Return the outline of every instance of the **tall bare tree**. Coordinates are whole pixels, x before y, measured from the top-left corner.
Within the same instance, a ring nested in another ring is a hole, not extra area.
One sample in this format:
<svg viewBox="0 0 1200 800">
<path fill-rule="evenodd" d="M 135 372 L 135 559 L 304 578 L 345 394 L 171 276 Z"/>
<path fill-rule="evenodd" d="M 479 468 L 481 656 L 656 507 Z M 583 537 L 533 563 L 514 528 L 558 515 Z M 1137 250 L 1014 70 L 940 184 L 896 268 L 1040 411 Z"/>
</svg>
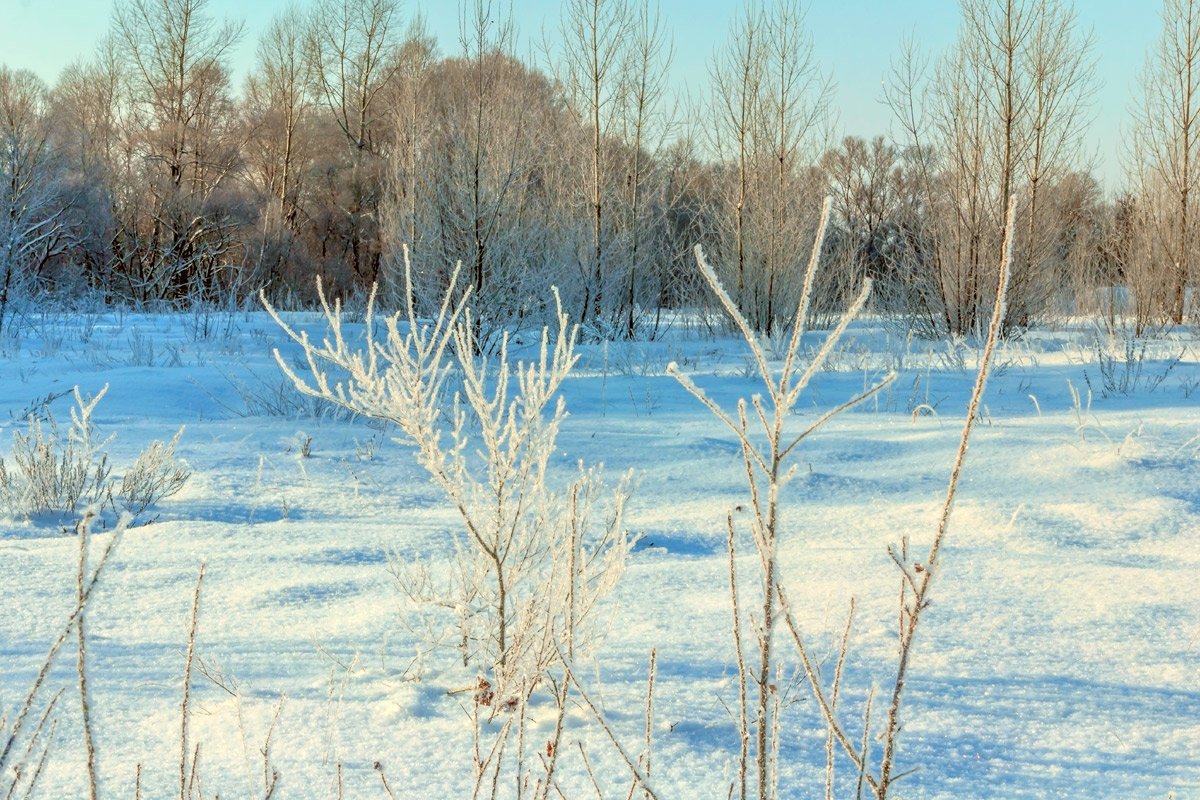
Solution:
<svg viewBox="0 0 1200 800">
<path fill-rule="evenodd" d="M 461 9 L 460 55 L 420 66 L 419 145 L 411 154 L 405 145 L 394 148 L 392 174 L 410 186 L 409 203 L 395 190 L 389 195 L 388 242 L 411 242 L 418 287 L 427 298 L 445 294 L 451 269 L 461 263 L 463 275 L 458 287 L 469 286 L 473 294 L 473 322 L 476 345 L 485 350 L 497 344 L 502 327 L 532 314 L 540 324 L 547 309 L 545 286 L 559 281 L 557 271 L 564 262 L 556 212 L 558 191 L 565 183 L 557 174 L 566 169 L 556 145 L 566 131 L 564 103 L 553 82 L 512 55 L 512 27 L 507 17 L 488 0 L 466 0 Z M 415 153 L 415 164 L 404 163 Z M 414 51 L 416 59 L 429 57 Z"/>
<path fill-rule="evenodd" d="M 763 10 L 748 4 L 731 29 L 727 42 L 716 52 L 712 66 L 714 121 L 711 133 L 716 154 L 729 168 L 727 244 L 721 248 L 724 259 L 732 264 L 739 306 L 757 330 L 768 332 L 774 326 L 787 324 L 800 281 L 798 277 L 815 221 L 808 209 L 818 203 L 805 201 L 805 195 L 818 189 L 808 168 L 823 146 L 831 85 L 816 63 L 802 5 L 795 0 L 779 0 Z"/>
<path fill-rule="evenodd" d="M 197 128 L 199 109 L 219 87 L 213 86 L 232 48 L 241 38 L 243 25 L 226 21 L 219 25 L 207 12 L 208 0 L 124 0 L 114 8 L 114 29 L 128 59 L 134 101 L 145 116 L 145 122 L 155 135 L 148 145 L 152 148 L 151 157 L 163 163 L 175 188 L 183 187 L 196 146 L 195 140 L 204 133 Z"/>
<path fill-rule="evenodd" d="M 673 201 L 667 193 L 667 183 L 657 165 L 665 141 L 671 133 L 673 110 L 664 108 L 667 70 L 673 57 L 673 47 L 657 7 L 646 4 L 634 14 L 623 79 L 625 88 L 621 95 L 622 142 L 627 154 L 624 185 L 623 225 L 626 231 L 626 278 L 624 302 L 625 308 L 618 321 L 618 333 L 630 339 L 636 332 L 639 284 L 649 278 L 655 285 L 649 300 L 654 303 L 661 294 L 661 264 L 654 264 L 644 245 L 644 238 L 651 229 L 657 228 L 662 216 Z M 652 207 L 648 200 L 657 199 L 657 214 L 646 212 Z"/>
<path fill-rule="evenodd" d="M 437 50 L 436 40 L 426 31 L 423 18 L 417 16 L 411 20 L 405 39 L 397 54 L 397 64 L 389 100 L 394 118 L 395 137 L 390 192 L 394 195 L 389 213 L 401 215 L 401 219 L 393 220 L 392 233 L 415 250 L 418 246 L 419 226 L 420 168 L 422 149 L 426 146 L 429 126 L 426 104 L 430 102 L 428 77 L 435 61 Z"/>
<path fill-rule="evenodd" d="M 101 289 L 108 287 L 112 273 L 115 235 L 126 138 L 126 120 L 121 61 L 113 37 L 104 38 L 92 57 L 77 60 L 64 69 L 53 91 L 52 120 L 79 227 L 79 243 L 70 261 L 83 272 L 79 276 L 91 287 Z"/>
<path fill-rule="evenodd" d="M 709 133 L 713 140 L 713 148 L 720 160 L 733 162 L 732 191 L 726 203 L 732 207 L 732 247 L 722 248 L 723 261 L 732 263 L 735 277 L 735 299 L 741 309 L 746 310 L 747 275 L 749 268 L 750 255 L 747 251 L 747 216 L 750 199 L 754 161 L 754 137 L 760 88 L 764 69 L 762 20 L 753 6 L 747 4 L 731 26 L 726 43 L 714 55 L 710 70 L 713 87 L 713 125 Z"/>
<path fill-rule="evenodd" d="M 805 13 L 798 0 L 780 0 L 767 9 L 764 19 L 766 65 L 759 119 L 761 168 L 769 171 L 763 182 L 765 258 L 765 286 L 757 311 L 761 330 L 773 330 L 793 317 L 808 250 L 807 235 L 815 222 L 808 207 L 816 208 L 815 186 L 806 170 L 823 145 L 831 88 L 830 80 L 820 71 L 814 57 L 812 40 L 805 27 Z"/>
<path fill-rule="evenodd" d="M 904 201 L 912 195 L 912 177 L 905 168 L 900 151 L 880 136 L 868 141 L 849 135 L 836 147 L 826 151 L 820 159 L 827 194 L 832 198 L 830 239 L 833 252 L 825 255 L 829 267 L 818 274 L 811 312 L 819 318 L 841 313 L 868 276 L 886 293 L 900 288 L 892 272 L 907 214 Z M 892 298 L 881 298 L 880 304 L 887 304 Z"/>
<path fill-rule="evenodd" d="M 32 72 L 0 66 L 0 334 L 11 314 L 14 299 L 34 283 L 41 268 L 54 256 L 70 245 L 65 206 L 61 193 L 53 143 L 46 122 L 48 93 L 44 84 Z"/>
<path fill-rule="evenodd" d="M 1197 214 L 1193 197 L 1200 182 L 1200 3 L 1195 0 L 1164 0 L 1162 11 L 1163 30 L 1149 54 L 1134 111 L 1132 175 L 1148 213 L 1143 216 L 1152 245 L 1152 262 L 1160 283 L 1166 288 L 1166 295 L 1153 304 L 1161 306 L 1161 314 L 1175 323 L 1183 322 L 1187 314 L 1187 290 L 1192 278 L 1190 263 L 1197 253 Z"/>
<path fill-rule="evenodd" d="M 244 27 L 239 23 L 218 21 L 208 13 L 208 0 L 121 0 L 114 10 L 114 35 L 126 58 L 132 112 L 139 135 L 131 150 L 139 162 L 131 166 L 154 194 L 143 208 L 144 218 L 126 223 L 135 234 L 131 239 L 129 290 L 138 299 L 169 297 L 214 286 L 223 254 L 233 245 L 228 235 L 231 222 L 217 200 L 238 161 L 235 142 L 229 140 L 234 118 L 229 89 L 227 60 Z"/>
<path fill-rule="evenodd" d="M 929 214 L 934 253 L 922 278 L 926 287 L 913 295 L 929 305 L 917 317 L 933 321 L 937 330 L 978 334 L 987 321 L 995 277 L 989 274 L 1001 247 L 1008 197 L 1019 196 L 1021 221 L 1009 298 L 1008 326 L 1026 327 L 1044 312 L 1063 270 L 1049 246 L 1056 234 L 1047 232 L 1039 201 L 1043 187 L 1077 167 L 1081 134 L 1094 85 L 1091 68 L 1091 38 L 1080 30 L 1074 8 L 1057 0 L 962 0 L 959 36 L 949 53 L 928 73 L 912 46 L 902 51 L 887 96 L 916 155 Z"/>
<path fill-rule="evenodd" d="M 349 224 L 349 257 L 355 278 L 370 285 L 379 277 L 378 211 L 382 197 L 383 149 L 391 127 L 391 115 L 381 102 L 397 67 L 396 52 L 402 31 L 398 0 L 319 0 L 311 9 L 305 50 L 316 95 L 343 136 L 349 150 L 344 212 Z"/>
<path fill-rule="evenodd" d="M 588 210 L 590 227 L 590 252 L 580 258 L 585 295 L 581 311 L 581 324 L 593 323 L 600 315 L 603 304 L 606 248 L 613 229 L 607 218 L 612 212 L 607 206 L 612 194 L 612 174 L 603 163 L 607 141 L 614 133 L 625 84 L 623 70 L 632 22 L 632 8 L 626 0 L 568 0 L 564 7 L 562 26 L 564 74 L 568 95 L 585 122 L 590 140 L 587 163 Z"/>
<path fill-rule="evenodd" d="M 304 253 L 299 240 L 305 226 L 304 202 L 307 180 L 313 171 L 316 123 L 305 52 L 305 18 L 296 6 L 290 6 L 274 16 L 258 40 L 255 65 L 246 85 L 243 108 L 247 130 L 242 150 L 246 183 L 252 188 L 258 219 L 254 237 L 247 245 L 247 260 L 258 269 L 252 281 L 278 301 L 284 293 L 312 282 L 312 260 Z"/>
<path fill-rule="evenodd" d="M 271 198 L 271 206 L 267 211 L 268 223 L 295 229 L 298 212 L 298 196 L 308 144 L 305 140 L 303 127 L 311 111 L 311 104 L 307 91 L 308 75 L 303 51 L 304 39 L 303 19 L 294 6 L 274 16 L 259 40 L 257 48 L 257 65 L 247 84 L 247 101 L 252 110 L 256 132 L 250 143 L 258 157 L 252 161 L 251 168 L 257 172 L 256 180 Z"/>
</svg>

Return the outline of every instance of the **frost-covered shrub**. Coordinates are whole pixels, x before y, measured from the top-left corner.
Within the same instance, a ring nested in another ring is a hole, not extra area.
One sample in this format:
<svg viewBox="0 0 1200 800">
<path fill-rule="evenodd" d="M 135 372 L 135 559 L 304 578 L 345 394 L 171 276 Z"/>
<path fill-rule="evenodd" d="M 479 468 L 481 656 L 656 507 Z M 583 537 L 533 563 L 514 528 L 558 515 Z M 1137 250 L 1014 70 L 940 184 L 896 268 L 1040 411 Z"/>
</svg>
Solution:
<svg viewBox="0 0 1200 800">
<path fill-rule="evenodd" d="M 1165 357 L 1155 358 L 1153 352 L 1149 352 L 1150 344 L 1146 338 L 1140 338 L 1127 328 L 1107 336 L 1097 336 L 1092 346 L 1096 367 L 1100 374 L 1093 386 L 1093 377 L 1086 369 L 1083 376 L 1090 389 L 1097 391 L 1101 397 L 1125 396 L 1142 391 L 1149 393 L 1155 391 L 1168 377 L 1185 355 L 1185 349 L 1169 353 Z"/>
<path fill-rule="evenodd" d="M 47 406 L 43 407 L 41 415 L 30 414 L 27 431 L 14 431 L 11 461 L 0 458 L 0 504 L 12 518 L 27 518 L 47 514 L 66 516 L 74 514 L 81 506 L 111 507 L 139 514 L 160 500 L 179 491 L 190 475 L 190 469 L 175 456 L 175 449 L 182 432 L 182 427 L 168 443 L 155 441 L 143 451 L 119 480 L 112 476 L 112 466 L 106 448 L 115 435 L 100 438 L 91 419 L 94 409 L 108 389 L 107 384 L 97 395 L 85 400 L 76 386 L 74 392 L 76 406 L 71 409 L 71 425 L 64 434 Z"/>
<path fill-rule="evenodd" d="M 127 470 L 122 478 L 119 496 L 125 510 L 136 516 L 155 504 L 160 499 L 174 495 L 182 488 L 191 474 L 186 464 L 176 457 L 175 449 L 184 429 L 180 428 L 169 442 L 155 441 L 140 453 L 133 465 Z"/>
<path fill-rule="evenodd" d="M 85 401 L 76 387 L 75 394 L 77 406 L 71 410 L 71 426 L 64 436 L 49 410 L 45 409 L 45 421 L 33 415 L 29 416 L 27 433 L 14 432 L 12 455 L 13 471 L 0 457 L 0 499 L 13 517 L 25 517 L 45 513 L 71 514 L 82 501 L 88 504 L 107 501 L 111 468 L 105 449 L 112 437 L 99 441 L 91 418 L 94 408 L 107 391 L 107 386 L 97 396 Z"/>
<path fill-rule="evenodd" d="M 578 359 L 574 350 L 576 333 L 559 310 L 557 329 L 544 331 L 537 357 L 527 363 L 510 360 L 507 337 L 501 337 L 494 360 L 479 358 L 470 311 L 452 283 L 434 321 L 418 320 L 410 291 L 404 312 L 383 320 L 383 335 L 376 335 L 372 303 L 368 305 L 364 343 L 351 345 L 344 336 L 342 308 L 321 298 L 330 332 L 319 346 L 275 316 L 277 324 L 306 351 L 306 367 L 299 371 L 276 353 L 279 365 L 301 392 L 395 425 L 416 449 L 419 460 L 456 509 L 463 524 L 449 578 L 438 581 L 424 564 L 392 564 L 401 591 L 419 606 L 447 618 L 431 626 L 428 644 L 455 646 L 463 664 L 481 667 L 496 697 L 520 703 L 563 658 L 573 658 L 594 643 L 588 627 L 598 601 L 611 590 L 623 570 L 631 544 L 622 527 L 621 510 L 629 488 L 625 482 L 607 492 L 596 470 L 581 468 L 571 481 L 555 482 L 551 460 L 566 406 L 558 390 Z M 448 398 L 447 378 L 455 372 L 461 388 Z"/>
</svg>

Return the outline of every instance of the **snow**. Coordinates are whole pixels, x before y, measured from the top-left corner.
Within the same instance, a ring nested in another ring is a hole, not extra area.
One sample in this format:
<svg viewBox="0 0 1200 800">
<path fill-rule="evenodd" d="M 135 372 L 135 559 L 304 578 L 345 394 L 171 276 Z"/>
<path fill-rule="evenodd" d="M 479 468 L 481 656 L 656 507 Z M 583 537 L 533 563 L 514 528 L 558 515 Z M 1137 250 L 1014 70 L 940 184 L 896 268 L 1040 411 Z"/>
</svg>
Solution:
<svg viewBox="0 0 1200 800">
<path fill-rule="evenodd" d="M 204 563 L 190 725 L 205 796 L 263 796 L 263 742 L 271 729 L 271 762 L 280 775 L 276 798 L 338 798 L 339 763 L 345 797 L 386 797 L 377 761 L 397 797 L 469 796 L 473 747 L 468 695 L 447 693 L 476 679 L 443 654 L 419 660 L 411 616 L 390 570 L 420 557 L 443 570 L 453 557 L 457 518 L 395 433 L 293 395 L 270 354 L 297 355 L 265 313 L 242 313 L 208 321 L 211 337 L 189 316 L 121 314 L 45 321 L 4 344 L 0 364 L 0 456 L 36 402 L 79 386 L 86 397 L 110 386 L 94 417 L 119 465 L 186 425 L 178 450 L 194 472 L 186 488 L 125 533 L 87 613 L 89 685 L 102 795 L 132 797 L 140 764 L 142 797 L 178 795 L 182 688 L 193 589 Z M 1200 794 L 1200 392 L 1200 337 L 1188 330 L 1148 346 L 1144 375 L 1183 355 L 1157 387 L 1137 382 L 1128 394 L 1104 390 L 1092 328 L 1083 323 L 1028 335 L 1001 348 L 969 454 L 930 607 L 915 649 L 900 745 L 901 795 L 915 798 L 1184 797 Z M 730 623 L 725 514 L 747 500 L 739 447 L 724 427 L 664 371 L 672 360 L 725 409 L 763 388 L 749 373 L 745 348 L 731 338 L 710 338 L 680 325 L 662 342 L 583 345 L 581 364 L 562 392 L 568 409 L 554 466 L 566 480 L 579 462 L 602 464 L 610 481 L 631 468 L 638 482 L 625 521 L 641 538 L 611 602 L 609 633 L 580 676 L 629 750 L 640 753 L 649 656 L 656 650 L 653 779 L 663 796 L 725 798 L 736 769 L 736 677 Z M 857 604 L 841 704 L 854 731 L 869 689 L 890 690 L 900 576 L 886 549 L 906 539 L 917 553 L 932 539 L 974 376 L 975 344 L 912 341 L 884 322 L 863 322 L 816 379 L 794 426 L 799 430 L 891 368 L 899 375 L 888 391 L 836 419 L 802 446 L 797 477 L 784 491 L 783 581 L 811 648 L 824 657 L 835 648 L 852 596 Z M 12 716 L 72 609 L 78 542 L 62 530 L 71 520 L 0 520 L 0 703 Z M 785 683 L 780 796 L 819 796 L 824 786 L 824 730 L 806 685 Z M 57 733 L 39 796 L 85 796 L 86 776 L 73 651 L 67 646 L 52 672 L 52 690 L 63 685 Z M 566 796 L 594 796 L 575 741 L 579 741 L 608 796 L 625 796 L 629 774 L 593 717 L 573 708 L 558 776 Z M 531 747 L 547 737 L 554 717 L 545 702 L 531 709 Z M 287 319 L 321 339 L 317 316 L 293 313 Z M 69 393 L 49 404 L 57 420 L 69 420 Z M 93 552 L 111 535 L 98 529 Z M 744 547 L 738 569 L 753 567 Z"/>
</svg>

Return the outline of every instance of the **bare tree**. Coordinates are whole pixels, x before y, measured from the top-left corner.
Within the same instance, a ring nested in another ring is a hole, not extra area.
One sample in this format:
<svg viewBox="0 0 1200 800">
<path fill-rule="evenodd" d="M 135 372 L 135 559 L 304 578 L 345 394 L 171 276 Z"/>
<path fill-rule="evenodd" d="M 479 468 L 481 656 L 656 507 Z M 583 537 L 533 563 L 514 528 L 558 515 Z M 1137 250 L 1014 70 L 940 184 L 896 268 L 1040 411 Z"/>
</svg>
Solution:
<svg viewBox="0 0 1200 800">
<path fill-rule="evenodd" d="M 313 83 L 319 96 L 356 155 L 376 152 L 381 143 L 381 128 L 387 121 L 384 110 L 375 104 L 395 69 L 394 53 L 400 22 L 398 0 L 321 0 L 311 9 L 306 44 Z"/>
<path fill-rule="evenodd" d="M 590 240 L 588 253 L 579 257 L 585 292 L 580 317 L 581 324 L 592 324 L 600 317 L 604 293 L 606 248 L 613 234 L 608 205 L 613 192 L 611 172 L 603 162 L 606 152 L 606 141 L 614 132 L 625 87 L 623 69 L 632 21 L 632 7 L 624 0 L 568 0 L 564 7 L 561 33 L 562 39 L 563 77 L 567 93 L 588 131 L 589 139 L 586 182 Z"/>
<path fill-rule="evenodd" d="M 76 60 L 65 69 L 54 89 L 55 120 L 75 172 L 96 181 L 111 182 L 121 138 L 122 84 L 122 67 L 113 37 L 106 37 L 91 58 Z"/>
<path fill-rule="evenodd" d="M 655 272 L 643 246 L 646 233 L 658 220 L 647 220 L 647 194 L 660 196 L 659 211 L 664 212 L 672 201 L 663 195 L 667 188 L 655 163 L 671 125 L 669 114 L 662 107 L 666 86 L 667 69 L 673 57 L 673 48 L 657 8 L 646 5 L 634 18 L 624 78 L 626 89 L 622 94 L 622 138 L 628 152 L 625 185 L 625 226 L 627 230 L 627 273 L 624 311 L 619 322 L 622 336 L 632 338 L 635 334 L 639 282 L 649 272 Z M 661 287 L 656 287 L 652 300 L 661 295 Z"/>
<path fill-rule="evenodd" d="M 1134 112 L 1132 174 L 1147 209 L 1145 234 L 1152 240 L 1152 263 L 1166 294 L 1154 304 L 1162 306 L 1161 313 L 1176 324 L 1184 321 L 1187 313 L 1187 289 L 1191 279 L 1189 262 L 1195 256 L 1197 241 L 1197 216 L 1192 200 L 1200 175 L 1200 4 L 1192 0 L 1163 0 L 1163 31 L 1149 54 Z"/>
<path fill-rule="evenodd" d="M 46 124 L 48 93 L 44 84 L 32 72 L 0 66 L 0 334 L 12 310 L 12 302 L 35 283 L 38 273 L 51 258 L 61 253 L 73 243 L 61 187 L 54 146 Z"/>
<path fill-rule="evenodd" d="M 177 297 L 199 288 L 214 288 L 223 253 L 232 246 L 229 219 L 218 198 L 237 164 L 236 143 L 230 140 L 234 119 L 228 84 L 227 57 L 243 32 L 241 23 L 218 22 L 208 14 L 208 0 L 123 0 L 114 10 L 114 34 L 126 59 L 133 116 L 140 135 L 131 145 L 133 180 L 146 181 L 154 195 L 140 209 L 141 219 L 126 222 L 132 232 L 128 287 L 134 298 Z"/>
<path fill-rule="evenodd" d="M 395 50 L 398 46 L 401 22 L 398 0 L 320 0 L 311 9 L 305 49 L 315 92 L 348 145 L 349 158 L 344 210 L 349 224 L 350 265 L 356 279 L 368 284 L 377 280 L 380 268 L 377 225 L 381 198 L 383 161 L 379 157 L 390 128 L 390 115 L 380 102 L 396 68 Z"/>
<path fill-rule="evenodd" d="M 387 238 L 394 245 L 412 237 L 422 270 L 417 279 L 423 297 L 438 297 L 445 291 L 452 266 L 461 262 L 465 279 L 461 285 L 475 295 L 474 343 L 486 351 L 498 345 L 501 328 L 530 316 L 540 325 L 547 312 L 545 285 L 557 283 L 561 239 L 553 199 L 564 182 L 556 174 L 567 169 L 556 148 L 564 131 L 565 110 L 554 84 L 511 54 L 512 32 L 511 22 L 489 2 L 474 0 L 462 8 L 460 42 L 462 55 L 430 64 L 423 80 L 430 89 L 424 104 L 423 141 L 415 171 L 415 230 L 404 224 Z"/>
<path fill-rule="evenodd" d="M 273 200 L 267 215 L 270 223 L 294 229 L 297 222 L 299 189 L 308 145 L 303 136 L 303 127 L 311 110 L 307 89 L 308 75 L 303 51 L 304 39 L 303 20 L 294 6 L 274 16 L 259 41 L 257 51 L 257 68 L 247 84 L 247 97 L 254 110 L 258 136 L 252 140 L 260 154 L 255 164 L 259 181 Z"/>
<path fill-rule="evenodd" d="M 306 186 L 315 159 L 315 117 L 309 85 L 308 65 L 304 54 L 305 20 L 296 7 L 292 6 L 274 16 L 258 41 L 256 65 L 248 80 L 244 101 L 244 113 L 247 130 L 242 151 L 247 184 L 252 187 L 258 218 L 257 230 L 248 234 L 246 261 L 257 266 L 254 284 L 267 287 L 272 297 L 281 298 L 281 293 L 311 280 L 311 266 L 298 240 L 303 226 L 303 208 Z"/>
<path fill-rule="evenodd" d="M 1040 311 L 1050 305 L 1053 293 L 1068 280 L 1067 262 L 1059 259 L 1064 251 L 1059 248 L 1066 225 L 1082 221 L 1055 213 L 1054 204 L 1044 208 L 1045 195 L 1067 180 L 1079 164 L 1075 154 L 1082 150 L 1082 131 L 1090 120 L 1089 105 L 1095 90 L 1094 74 L 1093 37 L 1079 32 L 1077 16 L 1073 8 L 1055 0 L 1039 4 L 1034 10 L 1034 30 L 1026 53 L 1029 84 L 1029 151 L 1018 177 L 1026 190 L 1025 233 L 1022 252 L 1014 257 L 1009 293 L 1019 302 L 1010 304 L 1005 322 L 1008 327 L 1024 328 L 1036 321 Z"/>
<path fill-rule="evenodd" d="M 112 268 L 116 205 L 124 130 L 121 68 L 110 36 L 102 44 L 91 58 L 74 62 L 63 71 L 53 91 L 51 118 L 74 216 L 78 227 L 78 240 L 68 262 L 83 274 L 76 275 L 93 288 L 107 288 Z"/>
<path fill-rule="evenodd" d="M 857 137 L 845 137 L 839 146 L 826 151 L 820 160 L 826 191 L 832 200 L 830 237 L 834 245 L 826 255 L 831 267 L 818 274 L 811 312 L 816 319 L 841 312 L 864 279 L 869 277 L 887 291 L 897 289 L 892 273 L 902 220 L 905 215 L 904 200 L 911 192 L 911 178 L 903 165 L 900 151 L 881 137 L 876 137 L 869 142 Z"/>
<path fill-rule="evenodd" d="M 749 254 L 747 250 L 747 214 L 752 180 L 754 129 L 760 85 L 763 81 L 762 22 L 752 6 L 747 5 L 731 27 L 727 42 L 714 56 L 710 70 L 713 87 L 714 123 L 710 131 L 716 153 L 723 160 L 733 159 L 735 173 L 733 189 L 727 203 L 732 206 L 732 247 L 727 246 L 724 261 L 732 263 L 735 271 L 735 299 L 740 309 L 745 309 Z"/>
<path fill-rule="evenodd" d="M 735 270 L 735 298 L 755 329 L 764 332 L 790 324 L 790 311 L 804 261 L 805 240 L 816 223 L 804 210 L 803 194 L 815 188 L 807 169 L 810 155 L 819 152 L 831 86 L 814 61 L 812 41 L 805 31 L 803 9 L 795 0 L 780 0 L 763 11 L 749 5 L 731 30 L 728 40 L 713 61 L 714 148 L 720 159 L 731 163 L 727 203 L 729 221 L 726 236 L 733 240 L 725 245 Z"/>
<path fill-rule="evenodd" d="M 933 269 L 920 278 L 925 288 L 913 295 L 928 306 L 917 315 L 942 331 L 980 334 L 988 321 L 995 278 L 989 266 L 995 262 L 1002 244 L 1007 200 L 1013 193 L 1022 199 L 1020 231 L 1009 299 L 1012 311 L 1004 323 L 1010 327 L 1026 327 L 1042 314 L 1063 270 L 1048 246 L 1055 234 L 1041 235 L 1046 221 L 1039 212 L 1039 196 L 1044 186 L 1077 167 L 1078 143 L 1092 91 L 1091 38 L 1081 33 L 1073 8 L 1056 0 L 961 0 L 962 22 L 955 46 L 929 73 L 913 47 L 904 48 L 886 94 L 916 155 L 928 212 L 934 256 L 924 265 Z"/>
<path fill-rule="evenodd" d="M 764 235 L 766 251 L 764 296 L 759 303 L 759 325 L 761 330 L 772 330 L 788 323 L 797 297 L 795 289 L 800 283 L 806 254 L 805 229 L 814 221 L 796 212 L 809 204 L 802 202 L 806 192 L 814 187 L 804 185 L 807 160 L 822 139 L 821 123 L 827 114 L 831 85 L 818 69 L 813 53 L 813 44 L 805 28 L 805 15 L 798 0 L 780 0 L 765 15 L 766 66 L 760 119 L 763 167 L 770 170 L 770 180 L 764 182 L 767 223 Z"/>
<path fill-rule="evenodd" d="M 411 21 L 406 37 L 397 54 L 397 63 L 389 103 L 394 115 L 395 139 L 390 191 L 394 195 L 389 213 L 401 215 L 402 219 L 394 220 L 394 232 L 412 249 L 418 249 L 419 225 L 418 200 L 420 193 L 420 167 L 422 151 L 429 133 L 429 116 L 425 107 L 429 99 L 428 77 L 436 55 L 436 42 L 426 31 L 423 19 L 418 16 Z M 399 260 L 393 252 L 390 263 L 395 264 Z M 398 288 L 398 281 L 392 280 L 393 288 Z"/>
</svg>

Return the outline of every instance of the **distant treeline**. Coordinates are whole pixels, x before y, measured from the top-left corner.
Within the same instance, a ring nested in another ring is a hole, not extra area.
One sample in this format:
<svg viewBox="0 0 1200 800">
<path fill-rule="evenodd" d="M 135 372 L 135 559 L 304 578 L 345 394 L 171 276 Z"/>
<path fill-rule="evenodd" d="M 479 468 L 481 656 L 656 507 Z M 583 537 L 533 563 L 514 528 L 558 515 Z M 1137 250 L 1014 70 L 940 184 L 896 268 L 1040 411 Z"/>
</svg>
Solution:
<svg viewBox="0 0 1200 800">
<path fill-rule="evenodd" d="M 830 79 L 815 61 L 799 2 L 782 0 L 738 13 L 711 63 L 709 96 L 688 107 L 671 94 L 669 22 L 632 0 L 566 0 L 558 30 L 532 58 L 518 58 L 501 8 L 480 0 L 462 0 L 464 27 L 454 54 L 447 56 L 397 0 L 320 0 L 278 15 L 258 41 L 256 62 L 244 87 L 231 86 L 229 57 L 243 27 L 213 18 L 206 0 L 118 0 L 109 37 L 49 87 L 28 70 L 0 69 L 0 330 L 19 306 L 47 292 L 144 305 L 241 302 L 262 289 L 276 305 L 311 304 L 318 275 L 334 294 L 362 293 L 378 284 L 384 303 L 395 303 L 404 286 L 403 248 L 408 248 L 418 297 L 439 297 L 457 264 L 481 330 L 543 321 L 557 285 L 570 316 L 598 337 L 655 336 L 665 310 L 710 304 L 691 249 L 700 244 L 755 328 L 768 333 L 792 317 L 825 196 L 833 200 L 814 305 L 818 315 L 832 315 L 870 277 L 875 311 L 899 315 L 922 333 L 974 334 L 989 314 L 1009 196 L 1017 198 L 1009 327 L 1019 329 L 1063 313 L 1129 314 L 1139 328 L 1186 320 L 1198 242 L 1193 190 L 1200 181 L 1200 0 L 1167 0 L 1162 39 L 1152 52 L 1131 125 L 1127 191 L 1107 199 L 1080 156 L 1093 88 L 1095 51 L 1069 4 L 1050 0 L 962 0 L 960 36 L 950 51 L 932 59 L 905 45 L 884 83 L 900 137 L 830 141 Z"/>
</svg>

